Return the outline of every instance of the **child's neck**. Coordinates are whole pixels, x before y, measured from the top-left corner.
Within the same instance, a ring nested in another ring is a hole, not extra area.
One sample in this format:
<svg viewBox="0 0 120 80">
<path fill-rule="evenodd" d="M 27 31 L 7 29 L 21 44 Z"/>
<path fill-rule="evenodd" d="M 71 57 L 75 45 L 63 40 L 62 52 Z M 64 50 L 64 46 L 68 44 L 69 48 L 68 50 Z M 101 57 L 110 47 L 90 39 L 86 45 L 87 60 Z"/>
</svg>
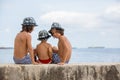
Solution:
<svg viewBox="0 0 120 80">
<path fill-rule="evenodd" d="M 44 41 L 41 41 L 41 43 L 46 43 L 46 40 L 42 40 Z"/>
<path fill-rule="evenodd" d="M 59 35 L 58 39 L 59 39 L 64 35 Z"/>
</svg>

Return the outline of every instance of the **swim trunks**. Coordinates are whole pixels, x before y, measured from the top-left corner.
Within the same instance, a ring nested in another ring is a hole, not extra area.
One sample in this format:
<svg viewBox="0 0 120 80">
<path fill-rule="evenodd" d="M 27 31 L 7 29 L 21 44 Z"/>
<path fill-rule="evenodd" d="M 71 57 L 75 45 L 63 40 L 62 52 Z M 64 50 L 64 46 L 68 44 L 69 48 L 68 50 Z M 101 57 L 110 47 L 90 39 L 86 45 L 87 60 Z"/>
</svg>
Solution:
<svg viewBox="0 0 120 80">
<path fill-rule="evenodd" d="M 56 64 L 61 62 L 60 59 L 59 55 L 55 53 L 53 53 L 52 58 L 52 64 Z M 68 61 L 64 62 L 66 63 L 70 62 Z"/>
<path fill-rule="evenodd" d="M 16 65 L 17 64 L 31 64 L 32 63 L 31 60 L 30 55 L 28 53 L 24 58 L 20 59 L 18 59 L 14 57 L 13 58 L 13 59 Z"/>
<path fill-rule="evenodd" d="M 46 60 L 41 60 L 40 58 L 38 62 L 40 63 L 47 64 L 51 63 L 51 59 L 50 58 Z"/>
</svg>

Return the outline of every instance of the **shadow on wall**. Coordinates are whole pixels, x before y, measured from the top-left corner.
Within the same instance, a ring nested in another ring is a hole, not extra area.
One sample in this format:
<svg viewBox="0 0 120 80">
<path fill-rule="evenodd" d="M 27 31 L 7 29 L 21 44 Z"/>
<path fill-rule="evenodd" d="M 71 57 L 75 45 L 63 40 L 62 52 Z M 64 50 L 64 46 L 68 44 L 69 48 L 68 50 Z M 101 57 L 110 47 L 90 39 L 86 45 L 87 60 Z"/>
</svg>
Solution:
<svg viewBox="0 0 120 80">
<path fill-rule="evenodd" d="M 108 71 L 105 77 L 105 80 L 120 80 L 118 76 L 119 72 L 117 70 L 115 66 L 111 66 L 110 70 Z"/>
</svg>

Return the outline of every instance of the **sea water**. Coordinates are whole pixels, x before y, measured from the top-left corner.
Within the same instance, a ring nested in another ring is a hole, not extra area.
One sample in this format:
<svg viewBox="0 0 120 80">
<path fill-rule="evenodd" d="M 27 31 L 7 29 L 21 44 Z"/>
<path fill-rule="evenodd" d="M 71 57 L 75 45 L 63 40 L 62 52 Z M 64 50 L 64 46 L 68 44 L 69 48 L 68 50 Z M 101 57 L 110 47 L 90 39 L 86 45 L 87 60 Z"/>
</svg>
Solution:
<svg viewBox="0 0 120 80">
<path fill-rule="evenodd" d="M 74 48 L 73 47 L 72 52 L 71 58 L 69 63 L 74 63 L 89 62 L 120 62 L 120 48 Z M 0 64 L 14 63 L 13 58 L 13 49 L 0 49 Z"/>
<path fill-rule="evenodd" d="M 70 62 L 70 63 L 74 63 L 87 62 L 120 62 L 120 48 L 84 48 L 76 49 L 78 48 L 74 49 L 73 50 L 72 56 Z"/>
</svg>

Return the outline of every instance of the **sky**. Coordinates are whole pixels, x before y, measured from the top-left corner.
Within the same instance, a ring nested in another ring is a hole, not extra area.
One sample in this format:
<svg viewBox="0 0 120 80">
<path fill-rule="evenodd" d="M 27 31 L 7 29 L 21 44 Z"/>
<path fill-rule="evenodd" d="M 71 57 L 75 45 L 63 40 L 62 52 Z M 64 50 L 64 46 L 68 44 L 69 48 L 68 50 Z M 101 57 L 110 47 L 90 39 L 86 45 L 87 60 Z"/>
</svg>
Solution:
<svg viewBox="0 0 120 80">
<path fill-rule="evenodd" d="M 37 40 L 39 31 L 44 29 L 48 31 L 51 27 L 52 22 L 57 22 L 61 24 L 61 25 L 65 30 L 65 36 L 68 38 L 72 45 L 72 47 L 79 48 L 85 48 L 90 47 L 103 46 L 109 48 L 120 48 L 120 0 L 58 0 L 10 0 L 0 0 L 0 46 L 9 47 L 13 47 L 14 45 L 14 41 L 15 37 L 21 30 L 21 25 L 25 17 L 33 17 L 38 25 L 40 26 L 36 27 L 35 27 L 34 31 L 31 33 L 32 37 L 32 44 L 34 48 L 39 43 L 41 43 Z M 52 37 L 47 41 L 50 43 L 54 46 L 57 46 L 57 42 L 58 40 Z"/>
</svg>

